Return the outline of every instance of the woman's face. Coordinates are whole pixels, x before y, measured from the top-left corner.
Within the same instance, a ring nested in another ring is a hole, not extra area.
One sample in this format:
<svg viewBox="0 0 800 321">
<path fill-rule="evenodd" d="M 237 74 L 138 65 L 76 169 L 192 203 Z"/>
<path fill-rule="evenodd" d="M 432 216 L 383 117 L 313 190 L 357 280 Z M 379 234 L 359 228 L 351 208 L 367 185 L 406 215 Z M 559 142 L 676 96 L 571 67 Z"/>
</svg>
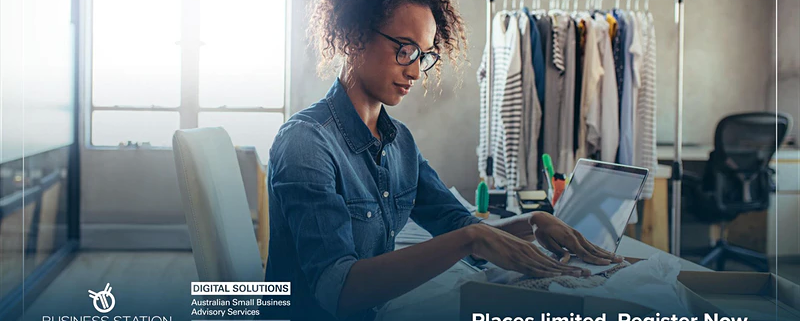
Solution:
<svg viewBox="0 0 800 321">
<path fill-rule="evenodd" d="M 396 56 L 399 45 L 375 32 L 370 39 L 360 57 L 360 62 L 354 66 L 354 72 L 369 97 L 391 106 L 397 105 L 421 76 L 420 59 L 416 59 L 411 65 L 403 66 L 397 63 Z M 423 52 L 433 51 L 433 43 L 436 32 L 436 24 L 430 8 L 414 4 L 403 4 L 393 11 L 389 21 L 379 31 L 404 43 L 416 43 Z"/>
</svg>

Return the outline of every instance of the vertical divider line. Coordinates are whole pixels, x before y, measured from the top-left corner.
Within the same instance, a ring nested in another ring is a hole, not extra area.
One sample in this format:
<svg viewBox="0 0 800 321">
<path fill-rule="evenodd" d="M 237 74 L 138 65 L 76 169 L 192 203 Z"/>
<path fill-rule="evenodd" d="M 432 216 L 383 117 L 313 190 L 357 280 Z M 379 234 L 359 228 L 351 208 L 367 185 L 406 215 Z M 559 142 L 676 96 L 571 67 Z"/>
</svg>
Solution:
<svg viewBox="0 0 800 321">
<path fill-rule="evenodd" d="M 775 144 L 775 149 L 777 154 L 778 148 L 778 93 L 778 28 L 778 0 L 775 0 L 775 113 L 775 133 L 776 137 Z M 778 265 L 779 260 L 778 247 L 779 249 L 778 236 L 779 231 L 778 227 L 779 207 L 778 196 L 775 195 L 775 240 L 775 274 L 779 276 Z M 776 321 L 778 318 L 778 296 L 777 277 L 775 280 L 775 311 Z M 775 180 L 776 195 L 779 189 L 779 180 Z M 776 159 L 775 176 L 779 177 L 777 162 Z M 769 262 L 767 262 L 767 266 L 769 269 Z"/>
<path fill-rule="evenodd" d="M 3 132 L 2 128 L 3 120 L 3 72 L 2 67 L 3 45 L 2 36 L 0 36 L 0 163 L 2 163 L 4 146 L 3 141 Z M 4 266 L 0 263 L 0 293 L 3 293 L 2 280 L 1 276 L 5 275 L 4 272 Z M 2 35 L 2 6 L 2 2 L 0 2 L 0 35 Z M 3 250 L 3 239 L 4 238 L 0 237 L 0 254 Z M 2 185 L 0 185 L 0 192 L 2 192 Z M 0 181 L 2 181 L 2 177 L 0 177 Z"/>
<path fill-rule="evenodd" d="M 22 53 L 22 105 L 22 179 L 22 219 L 21 223 L 22 239 L 22 249 L 21 253 L 22 257 L 22 275 L 21 273 L 23 287 L 22 304 L 22 312 L 23 320 L 25 317 L 25 295 L 24 291 L 25 287 L 25 215 L 26 208 L 25 197 L 25 155 L 25 107 L 25 69 L 26 65 L 25 50 L 25 3 L 20 0 L 22 8 L 22 27 L 21 29 L 22 35 L 21 39 L 22 43 L 21 47 Z"/>
</svg>

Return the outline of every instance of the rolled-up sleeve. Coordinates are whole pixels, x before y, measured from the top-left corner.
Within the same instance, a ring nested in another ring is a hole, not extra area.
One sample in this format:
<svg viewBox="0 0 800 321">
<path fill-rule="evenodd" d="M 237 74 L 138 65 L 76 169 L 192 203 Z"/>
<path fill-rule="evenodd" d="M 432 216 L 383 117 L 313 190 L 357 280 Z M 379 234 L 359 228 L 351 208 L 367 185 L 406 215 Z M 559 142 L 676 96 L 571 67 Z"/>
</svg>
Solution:
<svg viewBox="0 0 800 321">
<path fill-rule="evenodd" d="M 317 125 L 302 122 L 286 125 L 278 135 L 271 151 L 270 162 L 269 192 L 271 200 L 277 202 L 289 225 L 301 269 L 309 283 L 310 288 L 321 307 L 336 317 L 340 293 L 350 269 L 358 258 L 355 250 L 350 217 L 344 200 L 336 191 L 336 184 L 334 163 L 329 151 L 329 145 Z"/>
<path fill-rule="evenodd" d="M 455 197 L 446 187 L 434 170 L 418 151 L 419 173 L 417 192 L 417 196 L 414 207 L 411 213 L 411 217 L 414 221 L 433 235 L 437 236 L 472 224 L 479 223 L 481 219 L 472 215 Z"/>
</svg>

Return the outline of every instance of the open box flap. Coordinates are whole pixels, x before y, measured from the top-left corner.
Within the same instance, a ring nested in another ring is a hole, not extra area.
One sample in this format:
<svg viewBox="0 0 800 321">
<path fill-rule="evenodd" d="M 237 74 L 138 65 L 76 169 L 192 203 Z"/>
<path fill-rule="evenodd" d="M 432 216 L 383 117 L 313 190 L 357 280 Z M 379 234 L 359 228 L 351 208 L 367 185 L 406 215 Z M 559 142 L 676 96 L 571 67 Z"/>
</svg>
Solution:
<svg viewBox="0 0 800 321">
<path fill-rule="evenodd" d="M 770 287 L 769 282 L 771 278 L 769 273 L 733 272 L 716 272 L 694 271 L 682 271 L 678 276 L 678 281 L 696 293 L 744 295 L 747 294 L 753 294 L 766 293 Z"/>
<path fill-rule="evenodd" d="M 513 286 L 474 281 L 468 281 L 461 286 L 461 314 L 463 319 L 474 313 L 487 313 L 501 315 L 530 315 L 537 316 L 541 313 L 549 312 L 556 316 L 567 316 L 571 313 L 578 313 L 590 317 L 596 317 L 603 313 L 609 314 L 609 320 L 614 320 L 617 313 L 627 313 L 634 316 L 643 316 L 655 313 L 653 309 L 634 303 L 611 298 L 562 294 Z M 689 311 L 696 316 L 701 316 L 705 313 L 718 313 L 725 316 L 724 311 L 716 307 L 679 283 L 675 286 L 679 297 Z"/>
<path fill-rule="evenodd" d="M 697 272 L 683 271 L 677 279 L 686 287 L 714 305 L 723 310 L 730 316 L 747 316 L 751 321 L 770 320 L 800 320 L 800 301 L 800 287 L 788 281 L 773 274 L 767 273 L 739 272 Z"/>
<path fill-rule="evenodd" d="M 782 302 L 795 309 L 800 310 L 800 286 L 791 282 L 784 278 L 779 276 L 773 275 L 770 284 L 773 285 L 777 285 L 777 294 L 778 300 Z"/>
</svg>

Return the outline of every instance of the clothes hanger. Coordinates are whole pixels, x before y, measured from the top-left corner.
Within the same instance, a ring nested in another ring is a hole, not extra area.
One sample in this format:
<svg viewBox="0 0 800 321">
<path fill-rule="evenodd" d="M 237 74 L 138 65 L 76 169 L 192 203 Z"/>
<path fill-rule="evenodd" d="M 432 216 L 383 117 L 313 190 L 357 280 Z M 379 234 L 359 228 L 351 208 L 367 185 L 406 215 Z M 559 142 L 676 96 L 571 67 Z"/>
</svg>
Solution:
<svg viewBox="0 0 800 321">
<path fill-rule="evenodd" d="M 631 9 L 631 0 L 627 0 L 626 9 L 628 11 L 632 10 Z"/>
</svg>

